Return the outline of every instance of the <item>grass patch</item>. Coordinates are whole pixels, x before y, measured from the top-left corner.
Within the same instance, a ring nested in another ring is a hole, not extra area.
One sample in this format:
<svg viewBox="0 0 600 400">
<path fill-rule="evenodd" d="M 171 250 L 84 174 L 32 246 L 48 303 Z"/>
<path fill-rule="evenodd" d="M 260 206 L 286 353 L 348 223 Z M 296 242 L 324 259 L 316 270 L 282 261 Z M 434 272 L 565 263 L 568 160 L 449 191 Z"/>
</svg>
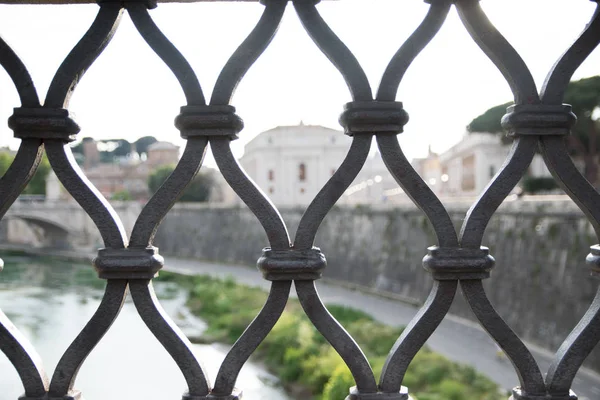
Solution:
<svg viewBox="0 0 600 400">
<path fill-rule="evenodd" d="M 325 340 L 308 319 L 296 299 L 289 299 L 285 310 L 277 324 L 255 353 L 270 370 L 276 373 L 286 388 L 299 398 L 325 400 L 340 400 L 345 398 L 354 381 L 347 367 L 337 353 Z M 267 295 L 263 290 L 236 284 L 233 279 L 221 279 L 204 276 L 185 276 L 161 271 L 159 280 L 177 282 L 189 291 L 188 306 L 191 312 L 206 321 L 208 325 L 204 340 L 233 344 L 258 313 L 266 300 Z M 408 387 L 414 400 L 505 400 L 507 395 L 500 393 L 497 385 L 471 368 L 454 363 L 444 357 L 425 348 L 417 354 L 405 376 L 403 384 Z M 376 372 L 378 378 L 388 352 L 402 332 L 402 328 L 395 328 L 380 323 L 364 312 L 337 305 L 328 305 L 329 311 L 346 329 L 359 344 Z"/>
</svg>

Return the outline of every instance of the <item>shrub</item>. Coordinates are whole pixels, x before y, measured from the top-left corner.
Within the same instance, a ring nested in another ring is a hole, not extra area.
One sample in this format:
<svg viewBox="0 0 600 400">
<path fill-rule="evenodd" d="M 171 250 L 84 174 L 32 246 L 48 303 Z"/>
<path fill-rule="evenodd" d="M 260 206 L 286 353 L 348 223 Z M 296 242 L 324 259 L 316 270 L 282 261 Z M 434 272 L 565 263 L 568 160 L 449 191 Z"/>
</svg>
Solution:
<svg viewBox="0 0 600 400">
<path fill-rule="evenodd" d="M 287 386 L 301 384 L 307 393 L 321 400 L 339 400 L 347 397 L 349 388 L 355 385 L 349 370 L 341 358 L 309 320 L 296 299 L 290 299 L 280 319 L 257 350 L 256 355 L 262 358 L 267 367 L 277 373 L 282 383 Z M 190 290 L 188 306 L 192 312 L 205 320 L 209 326 L 206 333 L 210 340 L 233 343 L 258 313 L 266 300 L 266 293 L 259 289 L 238 285 L 231 279 L 219 279 L 202 276 L 193 278 L 162 272 L 160 279 L 179 283 Z M 476 372 L 473 368 L 461 366 L 425 348 L 416 355 L 403 380 L 403 385 L 408 386 L 415 400 L 462 400 L 467 398 L 477 400 L 504 400 L 505 396 L 499 394 L 497 385 Z M 327 307 L 332 314 L 360 344 L 378 377 L 389 351 L 402 332 L 402 328 L 389 327 L 378 322 L 366 313 L 342 306 L 331 305 Z"/>
<path fill-rule="evenodd" d="M 551 177 L 525 177 L 523 180 L 523 190 L 527 193 L 534 194 L 540 192 L 553 190 L 558 188 L 556 181 Z"/>
</svg>

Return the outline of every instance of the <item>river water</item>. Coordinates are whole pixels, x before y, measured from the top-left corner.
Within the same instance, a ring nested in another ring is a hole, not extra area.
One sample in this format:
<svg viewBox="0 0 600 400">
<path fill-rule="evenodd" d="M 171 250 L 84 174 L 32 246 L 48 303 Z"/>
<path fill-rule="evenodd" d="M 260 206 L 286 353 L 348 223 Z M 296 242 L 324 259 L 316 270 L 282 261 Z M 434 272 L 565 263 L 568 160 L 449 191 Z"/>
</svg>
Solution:
<svg viewBox="0 0 600 400">
<path fill-rule="evenodd" d="M 103 293 L 104 281 L 98 279 L 91 266 L 49 259 L 14 256 L 4 256 L 5 268 L 0 274 L 0 307 L 34 346 L 44 361 L 44 365 L 49 378 L 63 353 L 94 313 L 98 306 Z M 116 321 L 82 366 L 74 388 L 81 390 L 86 400 L 116 399 L 177 400 L 186 389 L 185 381 L 176 364 L 147 328 L 139 316 L 132 302 L 128 299 Z M 249 361 L 241 371 L 237 384 L 243 391 L 245 400 L 259 399 L 280 400 L 290 399 L 277 384 L 277 379 L 258 364 Z M 204 327 L 204 323 L 187 312 L 184 293 L 173 284 L 156 282 L 155 289 L 164 309 L 186 333 L 198 336 Z M 16 400 L 24 391 L 15 369 L 4 355 L 0 352 L 0 400 Z M 212 382 L 228 349 L 224 344 L 193 345 L 194 352 L 207 370 Z"/>
</svg>

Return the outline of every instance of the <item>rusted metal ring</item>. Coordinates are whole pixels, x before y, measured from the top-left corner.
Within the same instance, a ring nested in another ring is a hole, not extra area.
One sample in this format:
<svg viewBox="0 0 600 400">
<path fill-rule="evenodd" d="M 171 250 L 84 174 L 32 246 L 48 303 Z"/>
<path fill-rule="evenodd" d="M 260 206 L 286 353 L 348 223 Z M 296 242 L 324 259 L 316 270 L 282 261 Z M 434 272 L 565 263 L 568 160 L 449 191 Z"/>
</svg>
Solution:
<svg viewBox="0 0 600 400">
<path fill-rule="evenodd" d="M 228 395 L 222 395 L 211 393 L 205 396 L 193 396 L 186 393 L 182 396 L 182 400 L 242 400 L 242 392 L 235 388 L 232 393 Z"/>
<path fill-rule="evenodd" d="M 508 400 L 577 400 L 578 398 L 576 394 L 571 390 L 568 394 L 562 395 L 556 395 L 548 394 L 540 395 L 532 394 L 534 395 L 529 395 L 523 392 L 521 388 L 517 387 L 512 390 L 512 395 Z"/>
<path fill-rule="evenodd" d="M 489 278 L 491 269 L 495 266 L 495 259 L 489 253 L 489 249 L 483 246 L 478 249 L 460 248 L 448 248 L 433 246 L 428 248 L 428 253 L 423 260 L 423 267 L 432 274 L 433 278 L 437 280 L 456 280 L 479 279 Z"/>
<path fill-rule="evenodd" d="M 82 399 L 81 392 L 77 390 L 71 390 L 68 395 L 57 397 L 51 396 L 50 398 L 47 393 L 42 397 L 31 397 L 24 395 L 18 398 L 18 400 L 80 400 Z"/>
<path fill-rule="evenodd" d="M 244 127 L 243 121 L 235 112 L 235 107 L 227 105 L 214 106 L 213 104 L 208 106 L 187 106 L 181 107 L 180 113 L 175 120 L 175 125 L 180 131 L 182 137 L 186 139 L 190 137 L 207 137 L 224 136 L 228 137 L 232 140 L 237 139 L 237 135 Z"/>
<path fill-rule="evenodd" d="M 344 127 L 346 135 L 353 136 L 357 134 L 391 134 L 395 135 L 403 132 L 403 128 L 410 118 L 407 113 L 403 108 L 403 104 L 399 102 L 373 101 L 365 102 L 356 101 L 345 104 L 344 110 L 339 119 L 340 124 Z"/>
<path fill-rule="evenodd" d="M 128 5 L 138 3 L 144 4 L 148 9 L 153 9 L 157 7 L 158 5 L 158 1 L 156 0 L 97 0 L 97 2 L 100 6 L 104 3 L 121 3 L 123 8 L 126 8 Z"/>
<path fill-rule="evenodd" d="M 64 109 L 48 108 L 39 107 L 35 108 L 14 108 L 14 113 L 8 120 L 9 127 L 13 130 L 15 138 L 26 139 L 57 139 L 66 142 L 71 142 L 75 140 L 75 135 L 80 132 L 80 127 L 71 117 L 68 110 Z"/>
<path fill-rule="evenodd" d="M 572 107 L 566 104 L 560 105 L 529 104 L 527 105 L 514 105 L 507 108 L 507 114 L 504 115 L 501 121 L 502 127 L 506 129 L 508 136 L 535 135 L 533 136 L 546 135 L 569 135 L 572 128 L 578 119 L 572 111 Z"/>
<path fill-rule="evenodd" d="M 113 249 L 107 248 L 98 250 L 98 255 L 93 261 L 94 267 L 98 273 L 99 278 L 104 279 L 151 279 L 155 277 L 157 273 L 164 265 L 164 258 L 158 254 L 158 248 L 154 247 L 146 247 L 148 248 L 132 249 L 125 248 L 121 249 Z"/>
<path fill-rule="evenodd" d="M 370 393 L 360 393 L 356 386 L 350 388 L 350 393 L 346 400 L 410 400 L 411 398 L 409 397 L 408 390 L 405 386 L 401 386 L 400 392 L 396 393 L 386 393 L 382 392 Z"/>
<path fill-rule="evenodd" d="M 264 248 L 262 256 L 258 259 L 257 264 L 258 269 L 262 272 L 264 278 L 271 281 L 288 280 L 314 280 L 318 279 L 322 276 L 322 272 L 326 267 L 327 263 L 324 255 L 319 248 L 313 247 L 312 249 L 302 250 L 273 250 L 270 248 Z"/>
</svg>

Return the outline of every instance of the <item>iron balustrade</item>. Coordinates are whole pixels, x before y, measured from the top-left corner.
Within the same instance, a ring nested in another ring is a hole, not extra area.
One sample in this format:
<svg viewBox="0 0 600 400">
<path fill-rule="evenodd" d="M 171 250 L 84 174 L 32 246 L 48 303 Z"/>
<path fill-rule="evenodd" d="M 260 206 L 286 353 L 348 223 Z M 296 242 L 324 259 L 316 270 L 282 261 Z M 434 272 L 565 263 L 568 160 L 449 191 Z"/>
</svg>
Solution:
<svg viewBox="0 0 600 400">
<path fill-rule="evenodd" d="M 230 143 L 244 127 L 231 102 L 235 88 L 273 39 L 281 22 L 288 0 L 261 0 L 265 13 L 222 70 L 208 101 L 190 64 L 155 24 L 148 10 L 158 6 L 154 0 L 100 1 L 96 20 L 58 68 L 43 103 L 25 66 L 7 43 L 0 39 L 0 62 L 16 86 L 21 101 L 8 123 L 21 143 L 14 161 L 0 182 L 0 216 L 16 201 L 40 163 L 44 151 L 61 183 L 94 221 L 102 236 L 105 248 L 100 250 L 94 264 L 100 278 L 107 280 L 104 296 L 97 311 L 65 352 L 49 380 L 37 354 L 4 314 L 0 313 L 0 347 L 18 371 L 25 390 L 21 400 L 73 400 L 81 397 L 75 386 L 78 369 L 118 316 L 128 289 L 142 319 L 178 365 L 188 383 L 182 400 L 230 400 L 242 398 L 235 385 L 240 369 L 280 318 L 294 282 L 301 305 L 314 325 L 342 357 L 356 381 L 347 400 L 408 400 L 410 389 L 401 385 L 409 364 L 446 315 L 459 286 L 481 324 L 510 358 L 519 378 L 511 400 L 576 400 L 571 388 L 576 372 L 600 339 L 600 293 L 557 352 L 545 378 L 527 347 L 494 310 L 482 285 L 496 262 L 482 242 L 485 228 L 497 208 L 524 175 L 538 148 L 556 180 L 587 216 L 600 236 L 600 196 L 573 165 L 564 140 L 577 118 L 563 101 L 566 88 L 574 72 L 600 42 L 600 4 L 582 34 L 555 64 L 539 92 L 525 62 L 488 19 L 477 0 L 426 0 L 430 8 L 422 23 L 391 58 L 377 91 L 373 91 L 359 62 L 318 13 L 318 0 L 295 0 L 291 2 L 307 33 L 343 76 L 353 98 L 345 107 L 339 121 L 353 141 L 344 161 L 306 209 L 293 241 L 277 209 L 244 173 L 233 156 Z M 373 137 L 391 174 L 433 225 L 438 242 L 428 250 L 422 263 L 433 279 L 432 293 L 390 351 L 378 382 L 360 347 L 325 308 L 314 286 L 326 267 L 325 255 L 313 243 L 321 222 L 359 173 L 368 155 Z M 262 310 L 229 351 L 212 385 L 188 340 L 164 313 L 153 291 L 152 279 L 165 263 L 152 242 L 159 224 L 199 170 L 208 145 L 227 182 L 256 216 L 270 241 L 257 264 L 265 279 L 271 281 L 271 291 Z M 69 99 L 81 77 L 109 43 L 127 11 L 140 35 L 175 75 L 187 99 L 174 123 L 187 143 L 181 159 L 173 173 L 142 210 L 128 239 L 117 214 L 77 167 L 68 145 L 81 129 L 69 113 Z M 470 209 L 458 234 L 445 207 L 410 165 L 397 139 L 409 117 L 401 102 L 395 101 L 400 83 L 410 65 L 440 30 L 453 5 L 471 37 L 502 73 L 514 95 L 514 102 L 501 122 L 515 142 L 504 165 Z M 600 275 L 600 245 L 593 245 L 586 261 L 593 275 Z M 8 4 L 91 3 L 87 0 L 2 0 Z"/>
</svg>

